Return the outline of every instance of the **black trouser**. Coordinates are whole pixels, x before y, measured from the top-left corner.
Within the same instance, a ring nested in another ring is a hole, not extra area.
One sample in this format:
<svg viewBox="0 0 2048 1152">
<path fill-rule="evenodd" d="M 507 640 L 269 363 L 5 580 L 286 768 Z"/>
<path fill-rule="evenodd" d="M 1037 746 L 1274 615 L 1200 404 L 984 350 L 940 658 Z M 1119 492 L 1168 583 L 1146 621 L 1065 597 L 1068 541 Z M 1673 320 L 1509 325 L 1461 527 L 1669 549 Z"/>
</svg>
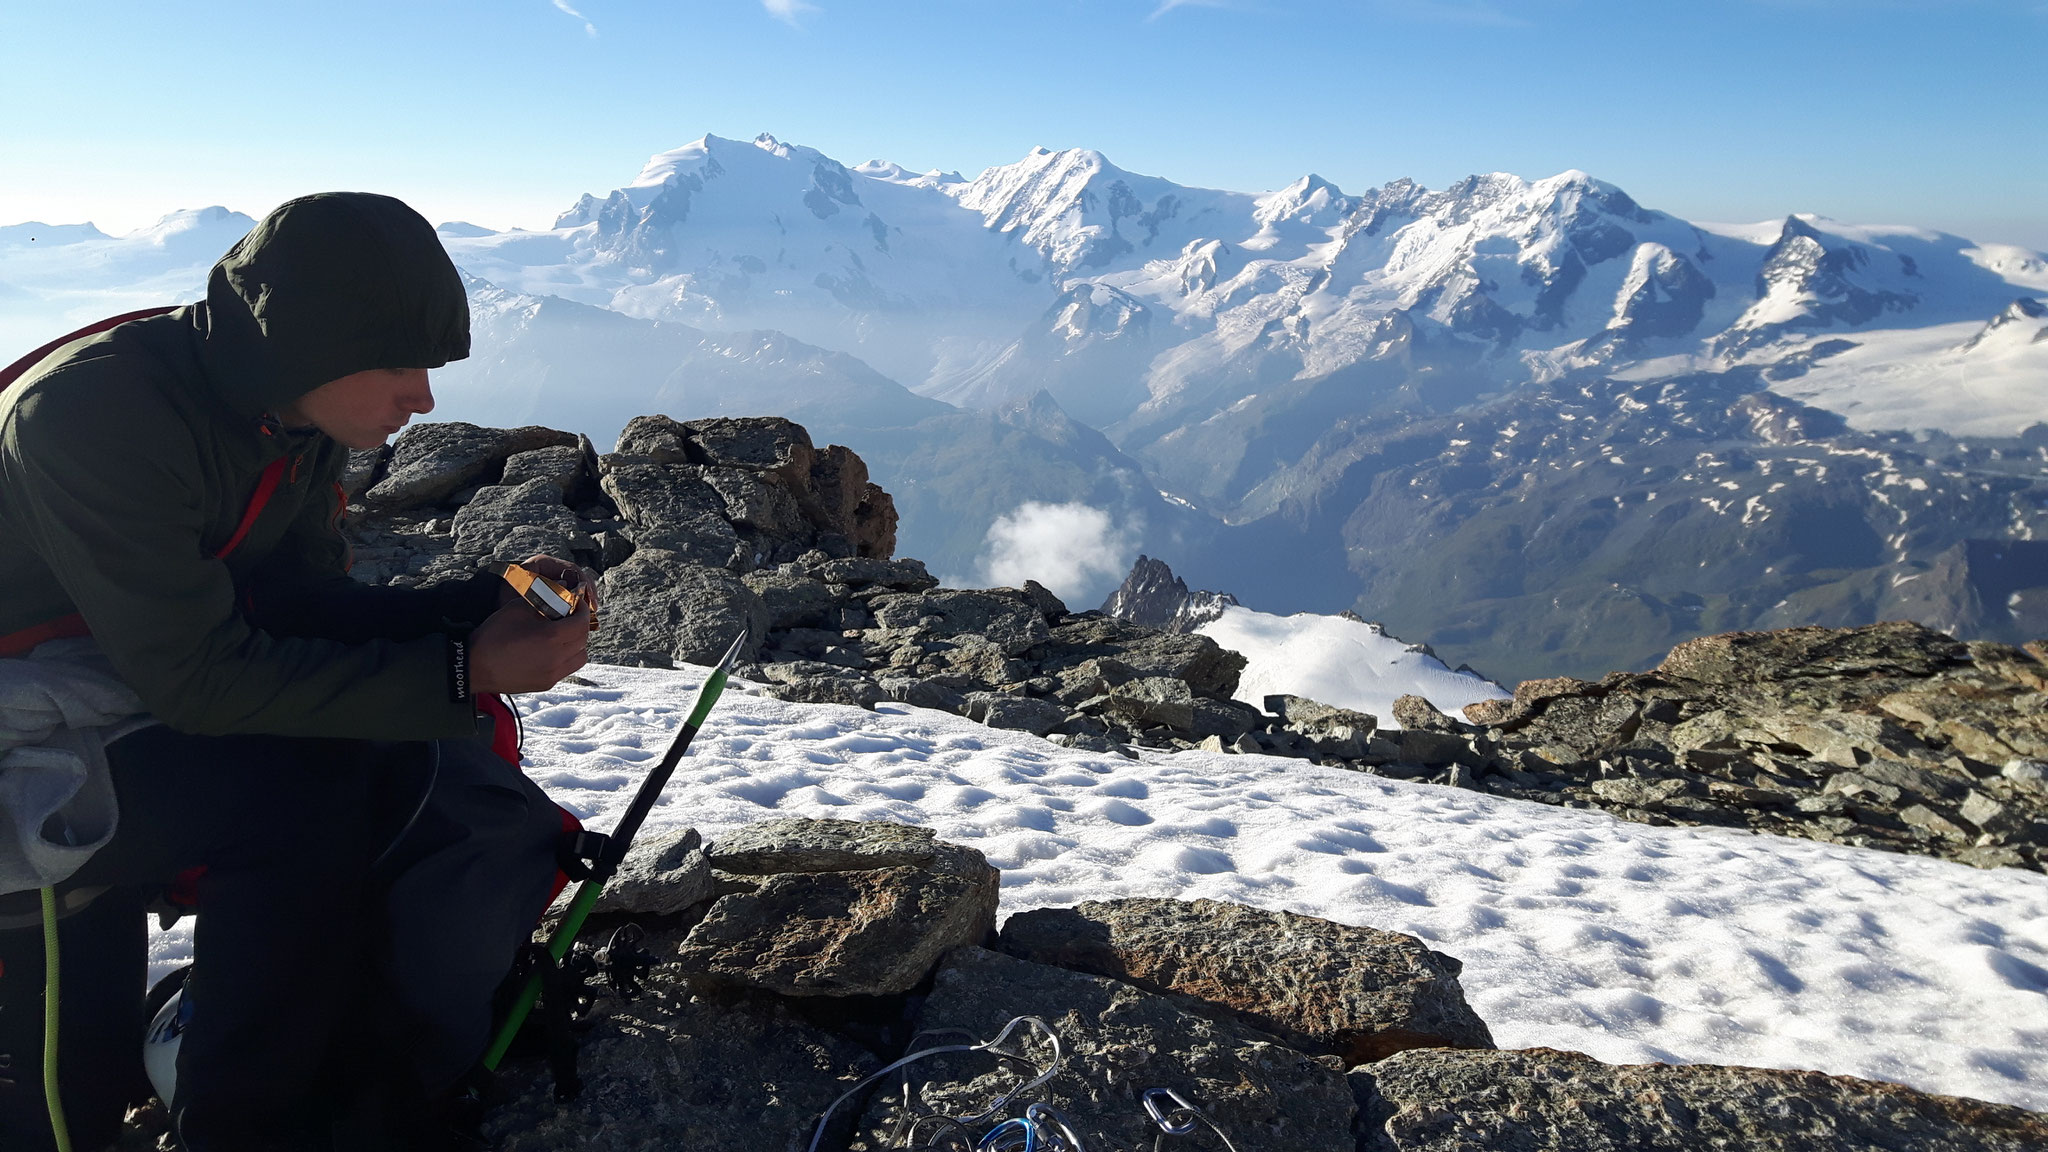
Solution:
<svg viewBox="0 0 2048 1152">
<path fill-rule="evenodd" d="M 324 1129 L 370 1079 L 387 1095 L 425 1100 L 455 1084 L 489 1039 L 491 995 L 540 914 L 554 875 L 560 814 L 537 787 L 476 739 L 404 744 L 250 736 L 195 737 L 157 726 L 129 736 L 109 748 L 121 816 L 116 836 L 66 886 L 131 890 L 163 885 L 189 867 L 204 865 L 190 979 L 193 1019 L 181 1042 L 174 1114 L 180 1135 L 195 1152 L 271 1147 L 306 1129 Z M 17 1087 L 0 1094 L 0 1148 L 29 1152 L 48 1139 L 36 1078 L 16 1076 Z M 63 1005 L 109 997 L 124 1006 L 140 1000 L 141 936 L 134 933 L 98 947 L 131 950 L 129 986 L 90 986 L 65 974 Z M 27 988 L 9 972 L 0 976 L 1 1014 L 18 1015 Z M 127 1077 L 142 1032 L 136 1003 L 130 1045 L 102 1075 Z"/>
</svg>

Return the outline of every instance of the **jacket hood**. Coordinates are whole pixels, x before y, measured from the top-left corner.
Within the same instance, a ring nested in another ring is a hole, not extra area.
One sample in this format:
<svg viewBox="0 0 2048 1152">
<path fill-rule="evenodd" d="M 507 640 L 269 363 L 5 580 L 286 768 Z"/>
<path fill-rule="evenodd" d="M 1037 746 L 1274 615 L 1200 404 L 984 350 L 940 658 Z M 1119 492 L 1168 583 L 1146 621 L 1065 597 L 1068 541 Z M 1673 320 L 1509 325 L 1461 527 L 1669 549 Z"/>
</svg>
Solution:
<svg viewBox="0 0 2048 1152">
<path fill-rule="evenodd" d="M 321 193 L 289 201 L 269 214 L 213 267 L 208 283 L 203 356 L 212 382 L 228 406 L 249 417 L 276 410 L 331 380 L 374 368 L 435 368 L 470 354 L 469 311 L 461 277 L 428 222 L 400 200 L 374 193 Z"/>
</svg>

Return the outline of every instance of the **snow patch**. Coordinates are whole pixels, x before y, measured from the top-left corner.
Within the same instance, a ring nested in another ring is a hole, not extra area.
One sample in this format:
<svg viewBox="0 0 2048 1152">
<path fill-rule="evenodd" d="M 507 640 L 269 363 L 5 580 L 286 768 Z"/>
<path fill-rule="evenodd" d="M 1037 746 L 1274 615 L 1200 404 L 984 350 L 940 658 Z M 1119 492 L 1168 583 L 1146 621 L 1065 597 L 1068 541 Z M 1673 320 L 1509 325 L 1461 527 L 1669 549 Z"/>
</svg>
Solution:
<svg viewBox="0 0 2048 1152">
<path fill-rule="evenodd" d="M 726 694 L 646 825 L 646 834 L 692 825 L 711 838 L 762 819 L 799 816 L 899 821 L 933 827 L 941 838 L 979 848 L 1004 872 L 1000 914 L 1126 896 L 1216 898 L 1412 934 L 1464 962 L 1461 986 L 1502 1047 L 1554 1046 L 1617 1062 L 1658 1060 L 1815 1069 L 2039 1109 L 2048 1108 L 2048 997 L 2048 876 L 1719 829 L 1668 828 L 1262 756 L 1189 752 L 1130 760 L 1063 749 L 1023 733 L 986 728 L 953 715 L 888 704 L 875 712 L 754 697 L 742 681 Z M 528 728 L 528 774 L 594 829 L 613 827 L 658 749 L 684 719 L 702 672 L 590 666 L 582 674 L 595 683 L 520 698 L 522 711 L 548 713 L 553 724 Z M 190 957 L 190 920 L 152 939 L 153 976 Z"/>
<path fill-rule="evenodd" d="M 1235 697 L 1257 708 L 1268 694 L 1292 694 L 1374 715 L 1384 728 L 1398 728 L 1392 717 L 1393 700 L 1404 694 L 1420 694 L 1441 710 L 1455 716 L 1469 703 L 1509 696 L 1501 687 L 1470 673 L 1454 672 L 1431 654 L 1386 633 L 1379 625 L 1343 617 L 1304 613 L 1283 617 L 1242 607 L 1228 607 L 1219 618 L 1196 629 L 1225 648 L 1245 655 L 1248 661 Z"/>
</svg>

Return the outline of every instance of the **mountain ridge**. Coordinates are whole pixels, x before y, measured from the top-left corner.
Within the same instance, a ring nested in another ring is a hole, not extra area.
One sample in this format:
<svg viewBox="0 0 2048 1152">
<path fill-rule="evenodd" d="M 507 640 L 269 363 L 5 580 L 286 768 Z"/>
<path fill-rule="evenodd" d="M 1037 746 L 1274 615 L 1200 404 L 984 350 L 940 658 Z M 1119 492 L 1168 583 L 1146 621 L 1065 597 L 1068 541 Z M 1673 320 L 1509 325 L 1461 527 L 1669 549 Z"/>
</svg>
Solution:
<svg viewBox="0 0 2048 1152">
<path fill-rule="evenodd" d="M 1354 194 L 1312 174 L 1263 194 L 1192 188 L 1128 171 L 1089 149 L 1041 150 L 969 177 L 872 161 L 857 167 L 765 134 L 750 142 L 710 136 L 650 158 L 627 185 L 579 198 L 545 231 L 442 230 L 445 245 L 473 280 L 482 354 L 442 376 L 470 419 L 505 422 L 493 405 L 568 404 L 545 419 L 607 437 L 621 413 L 662 405 L 683 416 L 780 411 L 856 448 L 904 500 L 906 538 L 946 572 L 973 572 L 990 526 L 1026 503 L 1083 504 L 1108 513 L 1120 539 L 1266 611 L 1359 611 L 1487 668 L 1532 675 L 1633 665 L 1706 626 L 1855 625 L 1896 610 L 1996 639 L 2024 639 L 2048 593 L 2023 544 L 2048 535 L 2040 382 L 2048 372 L 2048 256 L 1920 228 L 1850 225 L 1802 212 L 1762 225 L 1696 224 L 1640 204 L 1623 189 L 1576 169 L 1534 180 L 1496 171 L 1432 190 L 1406 179 Z M 172 245 L 81 235 L 80 242 L 26 254 L 0 243 L 0 278 L 10 297 L 78 321 L 202 289 L 204 266 Z M 216 238 L 234 219 L 216 210 L 207 227 L 158 231 Z"/>
</svg>

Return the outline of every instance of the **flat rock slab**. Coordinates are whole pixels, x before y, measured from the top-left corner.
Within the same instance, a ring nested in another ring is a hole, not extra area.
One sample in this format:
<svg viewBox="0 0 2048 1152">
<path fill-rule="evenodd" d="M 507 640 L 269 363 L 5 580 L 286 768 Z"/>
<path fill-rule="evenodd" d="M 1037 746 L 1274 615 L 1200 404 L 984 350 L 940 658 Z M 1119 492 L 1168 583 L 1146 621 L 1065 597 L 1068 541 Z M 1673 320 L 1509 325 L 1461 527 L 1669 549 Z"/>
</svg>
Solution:
<svg viewBox="0 0 2048 1152">
<path fill-rule="evenodd" d="M 1361 1102 L 1359 1152 L 1633 1152 L 1640 1150 L 1740 1149 L 1751 1152 L 2031 1152 L 2048 1147 L 2048 1116 L 2005 1105 L 1924 1093 L 1902 1086 L 1811 1072 L 1708 1065 L 1607 1065 L 1582 1054 L 1548 1049 L 1490 1052 L 1417 1049 L 1351 1072 Z"/>
<path fill-rule="evenodd" d="M 609 999 L 593 1029 L 582 1038 L 580 1065 L 587 1084 L 579 1098 L 559 1107 L 552 1097 L 553 1082 L 541 1066 L 515 1065 L 500 1076 L 509 1098 L 491 1112 L 484 1134 L 498 1152 L 674 1152 L 802 1152 L 809 1146 L 814 1124 L 832 1101 L 880 1064 L 860 1046 L 803 1022 L 785 1010 L 757 1003 L 723 1006 L 668 990 L 625 1005 Z"/>
<path fill-rule="evenodd" d="M 761 674 L 765 689 L 777 698 L 794 702 L 836 704 L 871 710 L 888 696 L 875 681 L 858 671 L 816 661 L 793 661 L 762 665 Z"/>
<path fill-rule="evenodd" d="M 783 819 L 737 830 L 712 848 L 710 863 L 725 886 L 759 877 L 758 882 L 720 897 L 682 943 L 678 955 L 691 979 L 701 985 L 756 988 L 787 996 L 874 996 L 907 993 L 922 983 L 942 955 L 957 946 L 982 943 L 993 934 L 1000 876 L 978 851 L 936 841 L 930 830 L 883 823 Z"/>
<path fill-rule="evenodd" d="M 1042 612 L 1019 592 L 1004 589 L 983 591 L 941 590 L 876 596 L 871 602 L 877 624 L 884 629 L 913 631 L 927 638 L 942 639 L 965 635 L 985 639 L 1011 657 L 1044 643 L 1050 635 Z"/>
<path fill-rule="evenodd" d="M 858 587 L 877 584 L 893 589 L 916 592 L 936 588 L 940 582 L 931 575 L 922 561 L 910 558 L 886 559 L 864 556 L 829 560 L 816 565 L 812 572 L 815 580 Z"/>
<path fill-rule="evenodd" d="M 1352 1066 L 1415 1047 L 1494 1048 L 1487 1026 L 1467 1004 L 1458 980 L 1459 962 L 1403 934 L 1208 900 L 1124 899 L 1018 913 L 1006 922 L 998 947 L 1020 958 L 1121 980 L 1153 992 L 1192 996 L 1308 1052 L 1335 1054 Z"/>
<path fill-rule="evenodd" d="M 992 930 L 1000 885 L 996 870 L 983 864 L 982 876 L 937 873 L 911 867 L 772 876 L 753 891 L 722 896 L 684 941 L 677 955 L 692 977 L 707 984 L 753 987 L 788 996 L 869 996 L 901 994 L 914 990 L 948 949 L 985 939 Z"/>
<path fill-rule="evenodd" d="M 708 847 L 713 866 L 724 872 L 758 875 L 794 872 L 824 872 L 860 869 L 931 865 L 942 848 L 957 847 L 940 843 L 932 829 L 902 824 L 824 819 L 787 818 L 750 824 L 722 835 Z"/>
<path fill-rule="evenodd" d="M 1024 1103 L 1044 1101 L 1061 1110 L 1090 1149 L 1151 1149 L 1161 1130 L 1147 1118 L 1140 1099 L 1148 1088 L 1170 1087 L 1201 1109 L 1244 1152 L 1350 1152 L 1355 1103 L 1334 1058 L 1311 1058 L 1237 1022 L 1189 1012 L 1176 1002 L 1121 982 L 1029 962 L 976 947 L 958 949 L 941 965 L 919 1019 L 920 1029 L 962 1029 L 983 1041 L 994 1037 L 1016 1015 L 1037 1016 L 1058 1033 L 1065 1052 L 1062 1068 L 1048 1083 L 1021 1098 L 1008 1115 L 1019 1115 Z M 935 1057 L 911 1066 L 929 1105 L 954 1114 L 972 1114 L 1018 1081 L 1020 1070 L 984 1054 Z M 853 1149 L 887 1149 L 901 1097 L 885 1089 L 870 1106 Z M 1186 1142 L 1189 1148 L 1221 1147 L 1207 1132 Z M 1042 1043 L 1023 1050 L 1042 1060 L 1049 1052 Z M 948 1034 L 942 1043 L 969 1042 Z"/>
</svg>

